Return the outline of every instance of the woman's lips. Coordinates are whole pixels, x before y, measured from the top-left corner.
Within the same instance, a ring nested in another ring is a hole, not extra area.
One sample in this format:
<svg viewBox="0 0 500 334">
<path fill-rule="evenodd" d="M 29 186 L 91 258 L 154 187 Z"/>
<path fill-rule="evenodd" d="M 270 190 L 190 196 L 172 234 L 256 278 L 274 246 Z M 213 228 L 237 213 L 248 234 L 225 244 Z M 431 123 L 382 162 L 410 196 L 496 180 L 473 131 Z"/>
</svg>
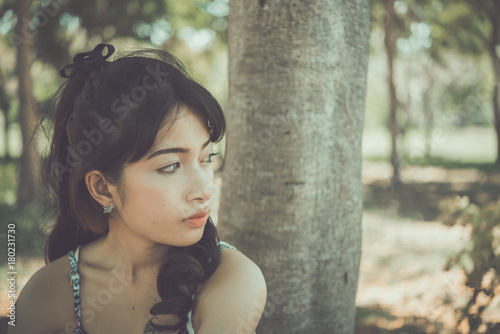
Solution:
<svg viewBox="0 0 500 334">
<path fill-rule="evenodd" d="M 183 222 L 187 225 L 191 227 L 195 227 L 196 228 L 204 226 L 208 218 L 208 214 L 204 216 L 199 218 L 194 218 L 184 219 Z"/>
</svg>

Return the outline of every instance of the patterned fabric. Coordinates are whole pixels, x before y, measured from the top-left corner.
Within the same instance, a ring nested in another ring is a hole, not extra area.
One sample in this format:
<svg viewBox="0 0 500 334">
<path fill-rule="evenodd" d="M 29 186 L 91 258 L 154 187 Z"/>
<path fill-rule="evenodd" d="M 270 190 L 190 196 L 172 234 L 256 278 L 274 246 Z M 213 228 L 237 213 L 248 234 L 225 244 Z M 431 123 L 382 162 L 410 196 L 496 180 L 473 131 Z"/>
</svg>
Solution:
<svg viewBox="0 0 500 334">
<path fill-rule="evenodd" d="M 79 255 L 79 251 L 82 246 L 78 246 L 76 250 L 68 252 L 67 256 L 68 256 L 70 262 L 71 270 L 69 277 L 73 292 L 74 304 L 74 308 L 75 334 L 86 334 L 82 327 L 81 318 L 82 314 L 80 298 L 80 280 L 78 268 Z M 191 310 L 188 314 L 188 322 L 187 326 L 179 331 L 178 334 L 190 334 L 194 333 L 191 322 Z M 227 243 L 220 241 L 219 246 L 221 251 L 225 249 L 233 249 L 239 251 L 238 249 L 231 245 Z M 148 323 L 145 327 L 144 333 L 155 333 L 155 331 Z"/>
<path fill-rule="evenodd" d="M 225 242 L 221 241 L 218 244 L 221 251 L 225 249 L 233 249 L 239 252 L 239 250 L 235 247 Z"/>
<path fill-rule="evenodd" d="M 74 311 L 75 317 L 74 319 L 76 328 L 75 329 L 75 334 L 86 334 L 81 327 L 81 316 L 80 291 L 79 277 L 78 266 L 78 260 L 80 245 L 75 251 L 71 251 L 67 254 L 70 261 L 71 271 L 69 276 L 71 285 L 73 290 L 74 306 Z"/>
</svg>

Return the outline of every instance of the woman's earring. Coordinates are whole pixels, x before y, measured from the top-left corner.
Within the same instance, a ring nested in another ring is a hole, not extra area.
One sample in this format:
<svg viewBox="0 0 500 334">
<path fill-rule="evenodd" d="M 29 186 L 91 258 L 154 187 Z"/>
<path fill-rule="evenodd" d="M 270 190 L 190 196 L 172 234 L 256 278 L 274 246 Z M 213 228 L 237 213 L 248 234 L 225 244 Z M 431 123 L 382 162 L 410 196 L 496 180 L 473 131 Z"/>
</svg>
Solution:
<svg viewBox="0 0 500 334">
<path fill-rule="evenodd" d="M 107 206 L 103 207 L 104 211 L 102 212 L 105 214 L 110 213 L 112 211 L 113 207 L 110 202 L 109 204 L 108 202 Z"/>
</svg>

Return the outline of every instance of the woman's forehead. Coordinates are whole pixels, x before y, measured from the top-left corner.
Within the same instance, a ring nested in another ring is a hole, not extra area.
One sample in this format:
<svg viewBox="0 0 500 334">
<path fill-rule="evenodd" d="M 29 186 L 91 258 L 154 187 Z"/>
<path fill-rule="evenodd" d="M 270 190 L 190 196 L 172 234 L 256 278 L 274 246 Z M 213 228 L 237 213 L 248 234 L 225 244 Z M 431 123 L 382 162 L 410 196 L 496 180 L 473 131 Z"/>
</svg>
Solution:
<svg viewBox="0 0 500 334">
<path fill-rule="evenodd" d="M 165 147 L 178 147 L 179 145 L 183 147 L 187 145 L 192 146 L 195 148 L 205 142 L 211 136 L 205 126 L 195 113 L 184 107 L 181 108 L 174 118 L 168 121 L 160 128 L 152 150 Z"/>
</svg>

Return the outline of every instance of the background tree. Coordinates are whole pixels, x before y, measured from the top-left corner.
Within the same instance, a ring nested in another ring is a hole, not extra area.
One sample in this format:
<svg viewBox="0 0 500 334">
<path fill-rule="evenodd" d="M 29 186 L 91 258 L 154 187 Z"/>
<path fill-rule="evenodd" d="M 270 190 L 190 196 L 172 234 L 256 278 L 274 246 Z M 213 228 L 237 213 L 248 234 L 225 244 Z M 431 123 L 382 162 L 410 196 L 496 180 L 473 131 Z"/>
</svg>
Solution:
<svg viewBox="0 0 500 334">
<path fill-rule="evenodd" d="M 2 112 L 4 119 L 3 136 L 3 140 L 5 144 L 5 158 L 6 162 L 10 160 L 9 143 L 9 131 L 10 121 L 9 116 L 10 102 L 10 98 L 4 88 L 5 83 L 3 73 L 0 72 L 0 111 Z"/>
<path fill-rule="evenodd" d="M 394 0 L 385 0 L 385 17 L 384 28 L 385 34 L 384 43 L 387 56 L 388 73 L 387 80 L 389 88 L 389 110 L 388 125 L 391 136 L 391 163 L 393 167 L 393 183 L 396 184 L 400 179 L 400 161 L 397 142 L 400 129 L 398 123 L 397 112 L 399 104 L 396 92 L 396 87 L 394 81 L 394 61 L 397 54 L 396 45 L 396 36 L 395 32 L 396 26 L 396 14 L 394 10 Z"/>
<path fill-rule="evenodd" d="M 397 42 L 399 38 L 409 36 L 409 31 L 408 26 L 418 18 L 412 10 L 402 12 L 398 12 L 394 5 L 405 6 L 414 6 L 411 0 L 404 1 L 386 0 L 371 0 L 372 7 L 371 14 L 371 21 L 374 26 L 382 26 L 384 33 L 384 47 L 387 59 L 387 81 L 389 100 L 387 124 L 391 138 L 391 144 L 390 161 L 393 169 L 392 184 L 397 185 L 400 181 L 401 156 L 399 141 L 399 135 L 405 132 L 405 128 L 400 120 L 403 111 L 402 104 L 398 98 L 398 88 L 395 81 L 396 71 L 395 63 L 398 55 Z"/>
<path fill-rule="evenodd" d="M 496 164 L 500 166 L 500 0 L 484 0 L 472 2 L 465 0 L 454 1 L 446 0 L 442 0 L 443 8 L 438 14 L 433 21 L 435 24 L 432 37 L 437 48 L 442 49 L 454 50 L 466 54 L 478 56 L 481 55 L 487 55 L 491 61 L 493 78 L 491 100 L 492 109 L 494 117 L 494 127 L 496 132 L 497 142 L 497 151 Z"/>
<path fill-rule="evenodd" d="M 17 36 L 22 36 L 22 40 L 17 43 L 17 73 L 19 80 L 18 96 L 19 98 L 19 120 L 22 131 L 22 139 L 23 151 L 20 160 L 20 169 L 18 185 L 18 193 L 17 204 L 21 206 L 35 201 L 37 197 L 40 183 L 40 158 L 33 135 L 38 119 L 38 114 L 32 88 L 31 65 L 33 59 L 32 48 L 33 43 L 32 32 L 29 23 L 31 20 L 31 0 L 21 0 L 17 2 L 16 9 L 18 20 L 16 27 L 16 32 Z"/>
<path fill-rule="evenodd" d="M 28 2 L 5 0 L 0 3 L 0 37 L 0 47 L 7 49 L 18 48 L 18 61 L 17 72 L 8 73 L 6 64 L 1 77 L 0 104 L 5 122 L 2 130 L 5 141 L 5 153 L 9 152 L 10 120 L 18 117 L 23 141 L 22 155 L 18 163 L 20 167 L 17 200 L 19 206 L 33 202 L 36 197 L 37 182 L 41 157 L 36 148 L 36 140 L 32 140 L 37 121 L 37 109 L 44 115 L 54 111 L 43 107 L 44 99 L 53 94 L 60 81 L 55 80 L 57 71 L 69 62 L 74 53 L 92 49 L 97 43 L 121 40 L 121 44 L 131 39 L 136 42 L 142 42 L 148 46 L 171 49 L 183 43 L 182 36 L 177 36 L 183 27 L 189 26 L 195 33 L 197 28 L 202 27 L 221 41 L 225 29 L 226 13 L 216 5 L 222 1 L 199 0 L 195 5 L 168 0 L 160 1 L 141 1 L 91 0 L 83 2 L 75 1 L 44 1 Z M 35 87 L 30 80 L 31 68 L 36 58 L 39 67 L 48 64 L 51 68 L 44 71 L 43 80 L 53 75 L 54 79 L 43 88 L 44 94 L 39 94 L 37 103 L 34 92 Z M 4 89 L 8 81 L 19 79 L 19 106 L 8 102 L 12 98 Z M 169 10 L 174 7 L 179 14 L 174 16 Z M 208 58 L 212 56 L 209 49 Z M 50 121 L 51 115 L 46 119 Z"/>
<path fill-rule="evenodd" d="M 268 285 L 268 299 L 259 333 L 352 333 L 354 328 L 355 300 L 360 257 L 362 200 L 360 171 L 361 163 L 361 147 L 369 40 L 369 2 L 364 0 L 353 1 L 299 0 L 277 2 L 261 0 L 252 2 L 230 1 L 228 41 L 229 53 L 229 96 L 227 144 L 220 212 L 220 229 L 223 239 L 236 244 L 261 266 Z"/>
</svg>

